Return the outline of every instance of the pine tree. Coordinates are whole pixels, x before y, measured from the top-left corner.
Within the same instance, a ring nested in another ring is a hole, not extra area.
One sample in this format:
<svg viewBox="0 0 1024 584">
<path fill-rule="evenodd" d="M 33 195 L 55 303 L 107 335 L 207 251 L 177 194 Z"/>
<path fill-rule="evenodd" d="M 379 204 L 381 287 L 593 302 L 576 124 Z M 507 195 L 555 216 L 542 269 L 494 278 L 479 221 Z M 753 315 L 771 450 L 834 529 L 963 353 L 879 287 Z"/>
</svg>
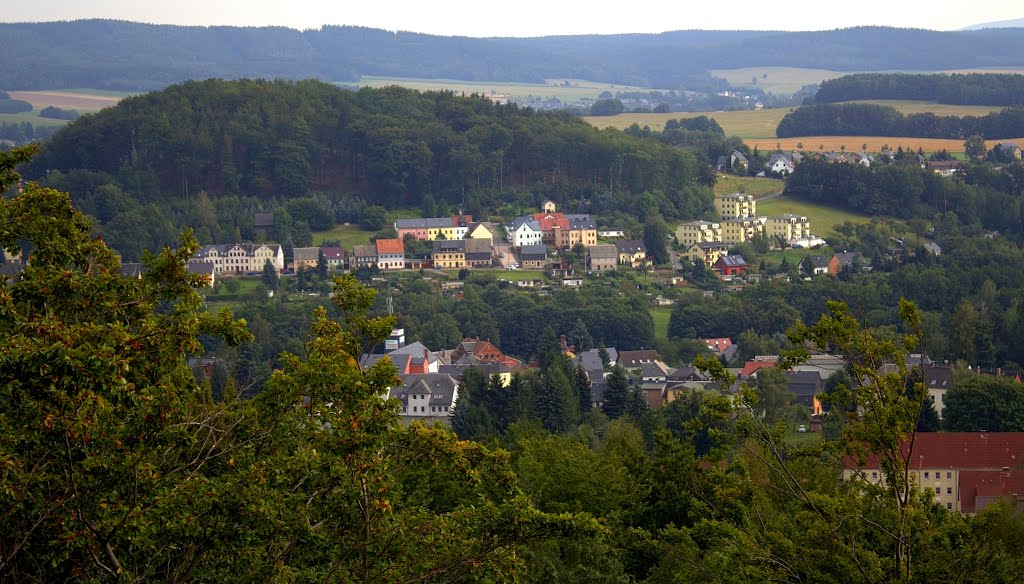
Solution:
<svg viewBox="0 0 1024 584">
<path fill-rule="evenodd" d="M 625 409 L 625 414 L 635 421 L 639 421 L 648 410 L 648 406 L 645 394 L 640 388 L 634 388 L 628 392 Z"/>
<path fill-rule="evenodd" d="M 588 374 L 583 367 L 579 366 L 575 368 L 575 384 L 579 400 L 579 410 L 581 414 L 584 414 L 592 409 L 593 405 L 591 382 Z"/>
<path fill-rule="evenodd" d="M 624 414 L 628 397 L 628 382 L 625 370 L 618 364 L 612 368 L 611 374 L 607 377 L 607 382 L 602 409 L 605 414 L 611 419 L 615 419 L 620 417 Z"/>
<path fill-rule="evenodd" d="M 555 433 L 562 433 L 568 430 L 575 424 L 578 417 L 578 406 L 573 385 L 565 376 L 560 368 L 553 367 L 541 374 L 536 392 L 537 411 L 543 427 L 548 430 Z"/>
<path fill-rule="evenodd" d="M 561 355 L 561 346 L 552 326 L 548 325 L 544 329 L 539 340 L 536 351 L 536 358 L 542 371 L 546 371 L 554 360 Z"/>
<path fill-rule="evenodd" d="M 329 274 L 328 264 L 324 253 L 322 249 L 318 249 L 317 272 L 319 279 L 323 282 L 328 282 Z"/>
<path fill-rule="evenodd" d="M 577 318 L 573 326 L 570 336 L 570 341 L 573 345 L 577 354 L 589 350 L 593 347 L 593 340 L 585 321 L 581 318 Z"/>
<path fill-rule="evenodd" d="M 275 292 L 277 291 L 279 283 L 279 277 L 275 268 L 268 258 L 264 265 L 261 280 L 268 291 Z"/>
</svg>

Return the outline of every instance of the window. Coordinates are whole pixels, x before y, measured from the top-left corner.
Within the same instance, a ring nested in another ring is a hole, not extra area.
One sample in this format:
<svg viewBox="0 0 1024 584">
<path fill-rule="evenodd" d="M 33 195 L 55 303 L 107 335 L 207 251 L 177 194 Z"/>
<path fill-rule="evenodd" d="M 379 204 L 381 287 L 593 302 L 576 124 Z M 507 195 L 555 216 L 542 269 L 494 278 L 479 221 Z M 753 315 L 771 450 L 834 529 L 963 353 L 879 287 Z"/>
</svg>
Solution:
<svg viewBox="0 0 1024 584">
<path fill-rule="evenodd" d="M 872 472 L 872 480 L 877 480 L 878 476 L 878 473 L 876 472 Z"/>
<path fill-rule="evenodd" d="M 952 478 L 952 474 L 951 471 L 947 471 L 946 476 L 947 479 L 951 479 Z"/>
<path fill-rule="evenodd" d="M 951 487 L 947 487 L 946 494 L 948 495 L 952 495 L 952 489 Z"/>
<path fill-rule="evenodd" d="M 929 479 L 929 473 L 930 472 L 926 471 L 924 473 L 924 479 Z"/>
<path fill-rule="evenodd" d="M 941 494 L 941 488 L 939 487 L 935 487 L 935 491 L 937 495 Z"/>
<path fill-rule="evenodd" d="M 952 503 L 947 503 L 946 506 L 947 510 L 952 510 Z"/>
</svg>

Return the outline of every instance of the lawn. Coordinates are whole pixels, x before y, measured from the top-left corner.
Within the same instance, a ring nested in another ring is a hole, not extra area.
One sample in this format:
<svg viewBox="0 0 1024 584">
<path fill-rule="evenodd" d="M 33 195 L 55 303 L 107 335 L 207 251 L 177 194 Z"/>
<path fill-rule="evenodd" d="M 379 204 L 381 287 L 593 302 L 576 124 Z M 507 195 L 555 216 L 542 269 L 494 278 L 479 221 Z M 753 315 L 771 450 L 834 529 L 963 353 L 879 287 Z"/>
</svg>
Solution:
<svg viewBox="0 0 1024 584">
<path fill-rule="evenodd" d="M 769 216 L 791 213 L 808 217 L 810 221 L 812 234 L 825 238 L 834 234 L 833 227 L 846 221 L 851 221 L 857 223 L 865 223 L 869 222 L 869 217 L 848 211 L 832 207 L 800 201 L 783 196 L 769 201 L 760 202 L 757 206 L 758 215 Z"/>
<path fill-rule="evenodd" d="M 782 180 L 768 178 L 746 177 L 742 177 L 734 175 L 718 175 L 716 183 L 713 190 L 715 195 L 738 193 L 750 194 L 759 197 L 780 192 L 784 189 L 784 184 Z"/>
<path fill-rule="evenodd" d="M 554 97 L 564 101 L 574 101 L 585 98 L 597 99 L 603 91 L 653 91 L 648 89 L 575 79 L 547 79 L 544 84 L 536 84 L 508 82 L 410 78 L 372 76 L 362 76 L 356 85 L 372 87 L 382 87 L 390 85 L 397 85 L 421 91 L 436 91 L 447 90 L 460 93 L 496 94 L 514 98 L 524 98 L 530 96 L 536 96 L 546 98 Z"/>
<path fill-rule="evenodd" d="M 338 224 L 332 230 L 313 232 L 313 246 L 321 246 L 325 240 L 340 240 L 342 246 L 347 250 L 351 250 L 357 245 L 364 245 L 369 243 L 373 232 L 365 230 L 354 224 Z"/>
<path fill-rule="evenodd" d="M 668 338 L 668 330 L 672 309 L 668 307 L 660 307 L 656 308 L 650 308 L 649 311 L 654 322 L 655 334 L 655 338 Z"/>
<path fill-rule="evenodd" d="M 535 270 L 494 270 L 493 273 L 496 279 L 513 282 L 522 280 L 527 281 L 542 281 L 546 280 L 546 276 L 543 271 Z"/>
</svg>

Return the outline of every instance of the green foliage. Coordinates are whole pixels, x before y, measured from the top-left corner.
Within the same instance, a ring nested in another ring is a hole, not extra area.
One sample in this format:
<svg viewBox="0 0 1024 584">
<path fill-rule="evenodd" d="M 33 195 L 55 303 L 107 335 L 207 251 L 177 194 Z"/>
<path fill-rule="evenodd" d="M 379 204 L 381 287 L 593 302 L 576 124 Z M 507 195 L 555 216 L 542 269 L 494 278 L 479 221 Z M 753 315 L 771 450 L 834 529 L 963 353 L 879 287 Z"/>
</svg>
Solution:
<svg viewBox="0 0 1024 584">
<path fill-rule="evenodd" d="M 955 375 L 953 382 L 944 399 L 943 424 L 946 431 L 965 432 L 1024 432 L 1024 387 L 1012 380 L 987 375 L 983 376 L 970 373 Z"/>
<path fill-rule="evenodd" d="M 614 419 L 618 418 L 624 415 L 629 397 L 629 390 L 628 379 L 625 371 L 620 364 L 615 364 L 607 378 L 607 383 L 604 395 L 602 410 L 609 418 Z"/>
</svg>

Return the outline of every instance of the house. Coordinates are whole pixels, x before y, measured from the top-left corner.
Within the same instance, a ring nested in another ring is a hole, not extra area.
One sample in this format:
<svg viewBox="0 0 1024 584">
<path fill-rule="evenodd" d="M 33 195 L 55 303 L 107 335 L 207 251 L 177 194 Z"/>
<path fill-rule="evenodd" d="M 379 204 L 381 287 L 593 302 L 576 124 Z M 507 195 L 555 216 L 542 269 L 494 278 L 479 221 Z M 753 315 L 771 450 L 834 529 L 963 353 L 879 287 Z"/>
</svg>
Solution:
<svg viewBox="0 0 1024 584">
<path fill-rule="evenodd" d="M 540 222 L 535 219 L 528 217 L 519 217 L 506 227 L 507 239 L 514 247 L 520 248 L 533 245 L 540 245 L 543 239 L 543 235 Z"/>
<path fill-rule="evenodd" d="M 999 433 L 925 432 L 917 433 L 913 442 L 904 442 L 901 446 L 902 454 L 908 462 L 908 469 L 913 483 L 933 493 L 935 502 L 949 510 L 965 513 L 975 513 L 998 498 L 1021 493 L 1016 487 L 1021 481 L 1019 467 L 1024 451 L 1024 433 Z M 843 481 L 861 481 L 884 485 L 886 479 L 875 456 L 870 456 L 862 465 L 850 457 L 843 458 Z"/>
<path fill-rule="evenodd" d="M 319 262 L 319 256 L 320 248 L 316 247 L 297 247 L 293 249 L 293 265 L 296 272 L 301 268 L 309 270 L 316 269 Z"/>
<path fill-rule="evenodd" d="M 705 242 L 722 241 L 722 231 L 720 223 L 707 221 L 692 221 L 678 225 L 675 231 L 675 236 L 680 245 L 685 246 L 689 246 L 695 243 Z"/>
<path fill-rule="evenodd" d="M 623 230 L 615 229 L 606 229 L 597 231 L 598 237 L 603 238 L 609 239 L 614 238 L 620 238 L 625 237 L 625 233 Z"/>
<path fill-rule="evenodd" d="M 1022 152 L 1020 148 L 1016 143 L 1010 142 L 998 143 L 995 148 L 997 150 L 1006 158 L 1011 158 L 1018 160 L 1022 160 Z"/>
<path fill-rule="evenodd" d="M 827 243 L 823 238 L 811 236 L 813 237 L 802 237 L 788 240 L 786 243 L 789 247 L 797 249 L 810 249 L 820 247 L 826 245 Z"/>
<path fill-rule="evenodd" d="M 814 255 L 814 256 L 806 256 L 800 265 L 801 271 L 809 275 L 829 274 L 829 268 L 830 260 L 825 258 L 822 256 Z"/>
<path fill-rule="evenodd" d="M 746 261 L 741 255 L 726 255 L 719 257 L 717 261 L 713 264 L 713 268 L 721 272 L 722 276 L 736 276 L 741 275 L 749 267 Z"/>
<path fill-rule="evenodd" d="M 273 213 L 256 213 L 254 219 L 254 226 L 255 230 L 264 232 L 265 233 L 274 227 L 274 218 Z"/>
<path fill-rule="evenodd" d="M 927 168 L 931 170 L 936 174 L 947 177 L 954 176 L 962 171 L 963 161 L 956 160 L 940 161 L 929 161 L 927 164 Z"/>
<path fill-rule="evenodd" d="M 865 262 L 863 256 L 860 252 L 840 252 L 834 254 L 829 261 L 828 266 L 828 273 L 833 276 L 838 275 L 843 269 L 848 268 L 852 269 L 856 266 L 863 266 Z"/>
<path fill-rule="evenodd" d="M 141 263 L 133 262 L 122 262 L 120 265 L 119 270 L 122 277 L 128 278 L 141 279 L 143 271 L 143 266 Z"/>
<path fill-rule="evenodd" d="M 937 256 L 942 255 L 942 250 L 940 246 L 934 242 L 928 242 L 923 246 L 926 251 L 932 255 Z"/>
<path fill-rule="evenodd" d="M 618 364 L 627 369 L 636 369 L 647 363 L 661 362 L 661 357 L 657 350 L 639 350 L 635 351 L 618 351 Z"/>
<path fill-rule="evenodd" d="M 393 359 L 399 355 L 406 355 L 410 356 L 409 373 L 439 373 L 440 358 L 420 342 L 415 342 L 390 351 L 386 354 Z"/>
<path fill-rule="evenodd" d="M 375 245 L 356 245 L 353 249 L 355 268 L 363 268 L 378 267 L 378 260 L 377 249 Z"/>
<path fill-rule="evenodd" d="M 766 217 L 764 225 L 764 232 L 768 237 L 781 239 L 783 241 L 788 242 L 792 240 L 800 240 L 811 236 L 811 228 L 809 219 L 805 216 L 801 216 L 787 213 L 782 215 Z"/>
<path fill-rule="evenodd" d="M 756 376 L 757 371 L 763 368 L 777 367 L 778 362 L 774 360 L 754 360 L 750 360 L 745 363 L 738 376 L 740 380 L 748 379 L 748 378 Z"/>
<path fill-rule="evenodd" d="M 815 409 L 816 396 L 822 392 L 824 388 L 822 377 L 817 371 L 788 371 L 789 381 L 786 389 L 795 396 L 794 403 L 798 403 L 806 406 L 810 408 Z"/>
<path fill-rule="evenodd" d="M 940 364 L 930 363 L 921 366 L 922 378 L 929 395 L 933 400 L 934 406 L 939 418 L 942 418 L 944 410 L 944 400 L 947 393 L 951 387 L 952 375 L 952 367 L 947 364 Z"/>
<path fill-rule="evenodd" d="M 211 288 L 216 282 L 215 266 L 207 262 L 201 262 L 189 261 L 186 267 L 190 273 L 198 275 L 204 278 L 204 279 Z"/>
<path fill-rule="evenodd" d="M 696 339 L 701 343 L 705 344 L 708 349 L 720 354 L 733 347 L 732 339 L 726 338 L 708 338 L 706 339 Z"/>
<path fill-rule="evenodd" d="M 407 424 L 413 421 L 431 422 L 449 425 L 458 399 L 458 381 L 450 375 L 441 373 L 430 373 L 426 374 L 413 374 L 405 376 L 401 386 L 392 389 L 388 396 L 401 402 L 400 413 L 402 421 Z"/>
<path fill-rule="evenodd" d="M 729 245 L 722 242 L 706 242 L 704 243 L 696 243 L 689 247 L 683 254 L 691 264 L 701 260 L 709 267 L 713 266 L 721 256 L 728 255 Z"/>
<path fill-rule="evenodd" d="M 447 354 L 448 365 L 482 365 L 492 363 L 505 365 L 510 368 L 518 368 L 523 365 L 517 360 L 507 356 L 499 349 L 489 341 L 476 338 L 466 338 Z"/>
<path fill-rule="evenodd" d="M 378 267 L 382 270 L 400 270 L 405 268 L 405 254 L 404 241 L 401 239 L 379 239 L 375 242 L 378 259 Z"/>
<path fill-rule="evenodd" d="M 602 244 L 587 247 L 587 270 L 599 272 L 614 270 L 618 262 L 619 257 L 617 247 L 613 244 Z"/>
<path fill-rule="evenodd" d="M 533 219 L 539 222 L 542 235 L 541 241 L 545 244 L 561 249 L 570 248 L 579 243 L 585 246 L 597 245 L 597 231 L 596 224 L 589 215 L 581 214 L 566 215 L 558 212 L 543 212 L 533 215 Z"/>
<path fill-rule="evenodd" d="M 720 219 L 743 218 L 756 216 L 756 199 L 751 195 L 737 193 L 732 194 L 718 195 L 714 197 L 714 205 Z"/>
<path fill-rule="evenodd" d="M 750 168 L 750 162 L 744 154 L 738 150 L 734 150 L 729 159 L 729 169 L 735 171 L 740 171 L 739 165 L 742 165 L 742 170 L 745 171 Z"/>
<path fill-rule="evenodd" d="M 491 240 L 482 238 L 469 238 L 462 241 L 464 244 L 465 262 L 468 267 L 488 268 L 493 266 L 493 261 Z"/>
<path fill-rule="evenodd" d="M 619 241 L 614 244 L 618 255 L 618 260 L 619 264 L 626 265 L 634 268 L 638 267 L 647 261 L 647 253 L 646 246 L 642 240 L 627 240 L 625 241 Z"/>
<path fill-rule="evenodd" d="M 476 222 L 478 223 L 473 223 L 468 226 L 465 238 L 468 239 L 484 239 L 493 244 L 498 232 L 497 224 L 488 222 Z"/>
<path fill-rule="evenodd" d="M 781 152 L 777 152 L 772 154 L 767 164 L 767 168 L 771 172 L 779 174 L 791 174 L 796 168 L 791 156 Z"/>
<path fill-rule="evenodd" d="M 520 253 L 520 258 L 523 269 L 542 269 L 548 264 L 547 253 L 547 246 L 540 244 L 522 246 Z"/>
<path fill-rule="evenodd" d="M 407 234 L 419 240 L 432 241 L 438 239 L 462 239 L 466 237 L 470 225 L 473 221 L 472 216 L 461 214 L 449 217 L 413 219 L 400 219 L 395 222 L 394 226 L 398 234 L 398 239 L 404 239 Z"/>
<path fill-rule="evenodd" d="M 321 247 L 320 250 L 324 255 L 325 260 L 329 269 L 334 270 L 341 270 L 346 268 L 346 253 L 344 247 L 327 246 L 329 247 Z"/>
<path fill-rule="evenodd" d="M 460 269 L 467 266 L 466 259 L 466 248 L 467 240 L 445 240 L 439 239 L 432 242 L 432 258 L 435 268 L 444 269 Z"/>
</svg>

